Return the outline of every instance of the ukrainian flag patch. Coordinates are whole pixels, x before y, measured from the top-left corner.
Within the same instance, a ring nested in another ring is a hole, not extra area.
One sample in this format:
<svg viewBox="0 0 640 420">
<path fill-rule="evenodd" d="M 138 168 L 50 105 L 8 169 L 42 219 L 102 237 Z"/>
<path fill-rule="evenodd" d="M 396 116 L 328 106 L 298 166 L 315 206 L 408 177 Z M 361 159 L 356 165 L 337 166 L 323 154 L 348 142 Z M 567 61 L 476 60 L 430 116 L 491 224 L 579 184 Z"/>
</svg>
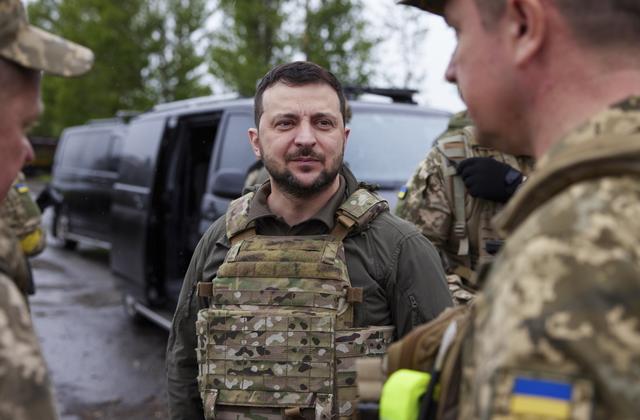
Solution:
<svg viewBox="0 0 640 420">
<path fill-rule="evenodd" d="M 397 194 L 397 197 L 401 200 L 403 200 L 405 198 L 408 191 L 408 190 L 407 186 L 403 186 L 399 191 Z"/>
<path fill-rule="evenodd" d="M 15 189 L 20 193 L 25 193 L 29 192 L 29 189 L 27 185 L 21 183 L 17 183 L 15 186 Z"/>
<path fill-rule="evenodd" d="M 573 390 L 573 384 L 566 382 L 542 379 L 536 379 L 520 376 L 516 376 L 514 381 L 509 406 L 512 415 L 521 416 L 535 416 L 544 418 L 561 419 L 570 419 L 571 415 L 571 405 Z"/>
</svg>

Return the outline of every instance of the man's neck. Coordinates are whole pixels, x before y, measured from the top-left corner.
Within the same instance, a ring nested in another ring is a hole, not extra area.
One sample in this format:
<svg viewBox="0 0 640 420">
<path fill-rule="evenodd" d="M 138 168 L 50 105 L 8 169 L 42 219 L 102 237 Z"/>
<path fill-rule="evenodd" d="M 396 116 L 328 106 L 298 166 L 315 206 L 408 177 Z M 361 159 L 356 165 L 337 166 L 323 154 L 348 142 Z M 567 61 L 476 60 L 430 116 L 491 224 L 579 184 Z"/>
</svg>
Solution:
<svg viewBox="0 0 640 420">
<path fill-rule="evenodd" d="M 334 181 L 328 188 L 313 196 L 309 197 L 301 198 L 290 195 L 282 190 L 272 181 L 271 184 L 271 192 L 267 198 L 267 203 L 270 210 L 278 216 L 282 217 L 289 226 L 294 226 L 311 218 L 323 208 L 330 200 L 338 190 L 340 186 L 340 178 L 338 175 Z"/>
<path fill-rule="evenodd" d="M 532 113 L 531 136 L 532 153 L 535 158 L 539 158 L 543 155 L 557 142 L 578 126 L 613 104 L 633 95 L 640 95 L 640 70 L 632 69 L 628 70 L 608 71 L 588 76 L 580 80 L 564 80 L 565 83 L 559 81 L 549 86 L 548 90 L 540 95 Z"/>
</svg>

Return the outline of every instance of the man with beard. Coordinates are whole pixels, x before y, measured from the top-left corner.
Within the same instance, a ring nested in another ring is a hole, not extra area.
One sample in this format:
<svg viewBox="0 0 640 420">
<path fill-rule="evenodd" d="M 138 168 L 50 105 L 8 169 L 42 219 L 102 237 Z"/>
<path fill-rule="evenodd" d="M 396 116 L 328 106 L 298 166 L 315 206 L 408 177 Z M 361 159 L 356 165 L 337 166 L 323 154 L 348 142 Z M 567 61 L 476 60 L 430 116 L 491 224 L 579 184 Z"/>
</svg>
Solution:
<svg viewBox="0 0 640 420">
<path fill-rule="evenodd" d="M 275 67 L 260 81 L 255 98 L 255 127 L 249 130 L 250 145 L 269 173 L 269 181 L 250 193 L 231 203 L 226 215 L 214 223 L 197 246 L 183 284 L 168 343 L 167 358 L 169 404 L 171 419 L 212 418 L 216 415 L 238 418 L 333 415 L 351 416 L 356 395 L 354 357 L 381 354 L 389 342 L 434 317 L 452 303 L 436 249 L 413 226 L 389 213 L 387 202 L 357 181 L 342 162 L 349 131 L 345 126 L 345 100 L 340 83 L 330 72 L 310 62 L 296 62 Z"/>
</svg>

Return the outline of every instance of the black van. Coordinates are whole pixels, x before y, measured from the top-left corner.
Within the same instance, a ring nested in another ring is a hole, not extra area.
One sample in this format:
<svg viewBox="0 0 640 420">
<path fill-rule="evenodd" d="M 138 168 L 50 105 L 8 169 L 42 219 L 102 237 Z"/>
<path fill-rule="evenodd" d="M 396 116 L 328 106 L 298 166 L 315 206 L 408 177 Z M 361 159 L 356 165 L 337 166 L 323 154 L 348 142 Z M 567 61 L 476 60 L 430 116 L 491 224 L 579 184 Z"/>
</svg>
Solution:
<svg viewBox="0 0 640 420">
<path fill-rule="evenodd" d="M 247 169 L 256 161 L 248 142 L 247 130 L 253 126 L 253 99 L 220 99 L 205 97 L 159 105 L 131 121 L 121 152 L 119 175 L 113 187 L 111 267 L 123 279 L 126 307 L 131 314 L 142 314 L 167 327 L 178 297 L 184 275 L 198 240 L 211 224 L 225 212 L 230 201 L 240 196 Z M 345 153 L 345 162 L 360 180 L 380 185 L 383 195 L 394 205 L 397 190 L 404 184 L 430 147 L 431 142 L 447 125 L 449 113 L 408 104 L 349 101 L 352 109 L 351 134 Z"/>
<path fill-rule="evenodd" d="M 118 176 L 119 155 L 126 129 L 126 123 L 120 118 L 101 120 L 94 120 L 85 125 L 64 129 L 55 152 L 51 186 L 52 194 L 58 197 L 54 210 L 53 235 L 64 241 L 66 249 L 73 249 L 79 240 L 108 248 L 111 242 L 110 225 L 112 187 Z"/>
</svg>

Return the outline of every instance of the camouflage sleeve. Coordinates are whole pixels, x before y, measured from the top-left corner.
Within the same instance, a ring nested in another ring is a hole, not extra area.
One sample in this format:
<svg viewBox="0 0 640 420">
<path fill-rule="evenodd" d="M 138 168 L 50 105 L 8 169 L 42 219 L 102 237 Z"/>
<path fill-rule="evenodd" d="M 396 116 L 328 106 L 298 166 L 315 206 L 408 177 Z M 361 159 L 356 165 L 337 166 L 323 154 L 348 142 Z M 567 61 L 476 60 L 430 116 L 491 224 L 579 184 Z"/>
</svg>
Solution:
<svg viewBox="0 0 640 420">
<path fill-rule="evenodd" d="M 202 308 L 196 293 L 197 283 L 212 278 L 225 257 L 228 247 L 222 244 L 225 238 L 225 220 L 224 215 L 214 223 L 200 241 L 190 262 L 181 290 L 168 341 L 166 357 L 168 389 L 168 397 L 169 415 L 172 420 L 195 420 L 204 418 L 203 410 L 197 382 L 198 368 L 196 350 L 197 344 L 195 326 L 197 312 Z"/>
<path fill-rule="evenodd" d="M 415 327 L 431 320 L 438 316 L 444 309 L 452 305 L 452 300 L 446 283 L 444 270 L 439 255 L 431 243 L 423 236 L 418 231 L 405 237 L 394 254 L 394 259 L 391 263 L 392 269 L 386 282 L 392 316 L 397 332 L 397 338 L 401 338 Z"/>
<path fill-rule="evenodd" d="M 12 281 L 0 272 L 0 330 L 2 334 L 0 338 L 0 405 L 0 418 L 18 420 L 41 419 L 45 420 L 57 419 L 53 395 L 50 384 L 46 364 L 41 353 L 40 346 L 32 325 L 29 313 L 24 299 Z"/>
<path fill-rule="evenodd" d="M 439 160 L 440 156 L 435 147 L 421 163 L 406 186 L 405 196 L 399 200 L 398 205 L 395 211 L 396 215 L 416 225 L 423 234 L 437 247 L 442 247 L 448 240 L 452 215 L 451 207 L 445 191 L 445 180 L 440 168 Z"/>
<path fill-rule="evenodd" d="M 632 179 L 606 179 L 577 184 L 548 202 L 529 217 L 509 239 L 490 273 L 484 292 L 476 302 L 474 329 L 468 340 L 464 355 L 465 364 L 460 418 L 548 418 L 543 415 L 576 420 L 637 418 L 640 408 L 640 251 L 638 244 L 640 233 L 640 186 Z"/>
</svg>

